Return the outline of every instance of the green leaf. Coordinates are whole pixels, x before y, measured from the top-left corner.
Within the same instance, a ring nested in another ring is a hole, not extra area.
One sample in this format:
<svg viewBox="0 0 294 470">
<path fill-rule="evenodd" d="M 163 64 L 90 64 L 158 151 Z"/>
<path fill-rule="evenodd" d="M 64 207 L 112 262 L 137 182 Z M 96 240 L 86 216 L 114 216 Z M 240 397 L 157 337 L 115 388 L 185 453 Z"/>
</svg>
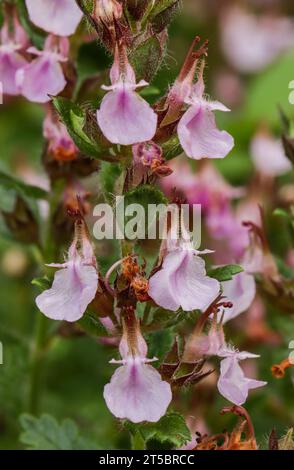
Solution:
<svg viewBox="0 0 294 470">
<path fill-rule="evenodd" d="M 170 328 L 154 332 L 148 335 L 147 339 L 148 345 L 148 350 L 150 357 L 156 357 L 159 361 L 163 360 L 163 359 L 171 348 L 174 342 L 175 338 L 175 332 Z"/>
<path fill-rule="evenodd" d="M 179 0 L 157 0 L 153 8 L 150 16 L 153 18 L 163 12 L 167 9 L 173 6 L 174 4 L 179 3 Z"/>
<path fill-rule="evenodd" d="M 104 148 L 95 140 L 86 133 L 84 129 L 86 122 L 86 114 L 81 107 L 67 99 L 62 97 L 58 97 L 52 99 L 54 105 L 70 135 L 81 152 L 87 156 L 93 157 L 98 159 L 107 160 L 114 160 L 109 154 L 109 150 Z"/>
<path fill-rule="evenodd" d="M 174 158 L 182 154 L 183 150 L 181 146 L 179 141 L 178 136 L 172 136 L 171 138 L 162 145 L 163 154 L 166 160 L 169 160 Z"/>
<path fill-rule="evenodd" d="M 214 278 L 221 282 L 232 280 L 233 276 L 244 271 L 242 267 L 239 265 L 227 265 L 225 266 L 217 267 L 217 268 L 210 270 L 208 274 L 209 276 Z"/>
<path fill-rule="evenodd" d="M 87 309 L 82 318 L 77 322 L 82 329 L 87 333 L 90 335 L 97 337 L 98 336 L 108 336 L 109 333 L 99 320 L 97 317 L 96 317 Z"/>
<path fill-rule="evenodd" d="M 134 450 L 145 450 L 145 442 L 140 432 L 139 433 L 138 431 L 131 435 L 131 449 Z"/>
<path fill-rule="evenodd" d="M 161 308 L 157 308 L 153 313 L 152 319 L 148 326 L 150 328 L 157 330 L 164 328 L 168 323 L 173 321 L 175 319 L 176 313 L 173 311 L 168 310 Z"/>
<path fill-rule="evenodd" d="M 121 168 L 118 164 L 106 162 L 102 162 L 99 173 L 99 180 L 100 186 L 105 197 L 110 204 L 113 198 L 113 194 L 115 193 L 115 185 L 121 173 Z"/>
<path fill-rule="evenodd" d="M 165 0 L 155 7 L 155 17 L 153 11 L 152 27 L 155 32 L 159 33 L 165 29 L 170 23 L 174 15 L 178 9 L 180 4 L 180 0 Z M 158 12 L 156 15 L 156 11 Z"/>
<path fill-rule="evenodd" d="M 189 430 L 182 415 L 176 412 L 169 412 L 156 423 L 138 424 L 138 425 L 125 421 L 124 424 L 125 428 L 134 436 L 138 431 L 146 443 L 151 440 L 159 441 L 161 443 L 168 444 L 177 448 L 181 447 L 191 440 L 191 435 Z"/>
<path fill-rule="evenodd" d="M 16 240 L 19 242 L 27 244 L 38 244 L 40 239 L 39 230 L 39 213 L 37 204 L 35 199 L 30 198 L 25 195 L 21 196 L 22 191 L 19 187 L 15 195 L 14 204 L 6 210 L 0 204 L 4 226 L 0 228 L 5 238 L 8 233 L 12 240 Z M 2 231 L 3 227 L 4 231 Z"/>
<path fill-rule="evenodd" d="M 287 219 L 291 219 L 291 217 L 290 213 L 289 213 L 284 209 L 280 208 L 276 208 L 273 213 L 274 216 L 282 217 Z"/>
<path fill-rule="evenodd" d="M 127 8 L 132 17 L 135 21 L 139 21 L 142 17 L 146 15 L 146 11 L 147 12 L 147 16 L 150 9 L 150 4 L 151 4 L 150 0 L 128 0 L 127 4 Z"/>
<path fill-rule="evenodd" d="M 146 184 L 148 185 L 142 185 L 132 190 L 125 194 L 125 205 L 133 203 L 138 203 L 143 205 L 146 204 L 158 204 L 162 203 L 163 204 L 167 204 L 168 200 L 167 199 L 160 189 L 157 188 L 157 187 Z"/>
<path fill-rule="evenodd" d="M 31 282 L 31 284 L 37 287 L 41 292 L 50 288 L 51 286 L 52 281 L 46 276 L 38 278 L 34 278 Z"/>
<path fill-rule="evenodd" d="M 46 199 L 48 194 L 46 191 L 41 188 L 27 184 L 23 182 L 12 176 L 0 171 L 0 185 L 4 188 L 9 191 L 13 190 L 14 191 L 21 196 L 23 196 L 34 199 Z"/>
<path fill-rule="evenodd" d="M 16 200 L 16 194 L 14 190 L 8 190 L 3 187 L 0 184 L 0 209 L 6 212 L 12 212 L 15 206 Z"/>
<path fill-rule="evenodd" d="M 60 425 L 52 415 L 44 414 L 39 418 L 37 418 L 28 414 L 22 414 L 20 417 L 20 423 L 23 431 L 20 436 L 20 441 L 25 445 L 27 449 L 34 450 L 97 450 L 98 448 L 95 443 L 80 436 L 79 430 L 76 425 L 72 420 L 68 419 L 63 420 Z"/>
<path fill-rule="evenodd" d="M 46 199 L 48 195 L 46 191 L 39 187 L 27 184 L 20 180 L 0 170 L 0 209 L 2 213 L 3 227 L 0 228 L 1 236 L 7 238 L 7 236 L 12 240 L 16 240 L 23 243 L 37 243 L 39 240 L 39 229 L 38 225 L 39 217 L 39 210 L 37 200 L 42 199 Z"/>
<path fill-rule="evenodd" d="M 159 41 L 155 35 L 145 41 L 136 48 L 130 56 L 129 59 L 131 64 L 134 68 L 136 73 L 137 80 L 141 80 L 143 79 L 149 82 L 153 79 L 159 68 L 163 59 L 163 51 Z"/>
</svg>

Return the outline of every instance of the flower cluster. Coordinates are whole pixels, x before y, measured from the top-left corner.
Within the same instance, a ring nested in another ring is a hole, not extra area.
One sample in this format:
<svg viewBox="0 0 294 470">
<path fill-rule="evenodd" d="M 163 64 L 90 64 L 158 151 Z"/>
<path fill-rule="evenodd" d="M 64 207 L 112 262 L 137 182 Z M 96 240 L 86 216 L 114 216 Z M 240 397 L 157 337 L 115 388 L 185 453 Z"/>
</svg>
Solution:
<svg viewBox="0 0 294 470">
<path fill-rule="evenodd" d="M 153 52 L 146 53 L 146 43 L 156 43 L 158 64 L 163 62 L 167 39 L 166 26 L 155 22 L 156 2 L 132 2 L 113 0 L 95 0 L 90 10 L 85 3 L 72 0 L 26 0 L 26 22 L 43 37 L 36 47 L 15 7 L 5 16 L 0 35 L 0 77 L 5 95 L 21 96 L 31 102 L 43 105 L 44 166 L 50 180 L 52 196 L 48 196 L 50 210 L 45 217 L 56 250 L 49 250 L 49 255 L 61 259 L 65 246 L 69 247 L 64 262 L 45 265 L 55 270 L 51 284 L 36 297 L 37 308 L 49 319 L 78 324 L 78 328 L 87 330 L 87 321 L 100 326 L 99 342 L 119 351 L 120 358 L 110 362 L 119 365 L 104 389 L 104 399 L 109 410 L 117 418 L 135 423 L 160 421 L 172 402 L 173 392 L 188 385 L 193 386 L 214 373 L 215 390 L 238 408 L 245 403 L 250 390 L 265 386 L 266 382 L 248 377 L 240 363 L 260 356 L 246 351 L 240 351 L 226 341 L 223 328 L 229 321 L 238 322 L 240 314 L 253 311 L 260 300 L 256 280 L 265 292 L 286 302 L 290 295 L 269 248 L 258 186 L 251 193 L 248 188 L 231 186 L 212 163 L 213 159 L 225 159 L 234 148 L 234 136 L 217 126 L 216 112 L 230 112 L 225 105 L 208 97 L 205 92 L 204 72 L 208 54 L 208 41 L 199 46 L 200 38 L 195 38 L 177 78 L 162 97 L 152 100 L 152 88 L 147 88 L 153 77 Z M 201 204 L 204 218 L 205 246 L 212 249 L 197 250 L 183 229 L 174 240 L 172 221 L 167 223 L 168 238 L 150 247 L 132 240 L 119 240 L 115 249 L 99 248 L 92 242 L 90 231 L 93 195 L 111 201 L 114 196 L 126 195 L 132 202 L 153 203 L 153 198 L 180 206 L 182 200 L 189 205 Z M 276 141 L 264 127 L 253 138 L 251 148 L 252 161 L 258 180 L 269 187 L 273 179 L 290 171 L 292 167 L 281 141 Z M 96 39 L 96 35 L 113 56 L 110 71 L 86 80 L 77 76 L 75 61 L 75 43 Z M 164 352 L 166 357 L 153 357 L 154 336 L 158 331 L 172 333 L 172 344 L 181 344 L 173 363 L 173 349 Z M 48 262 L 47 238 L 43 244 L 42 235 L 37 245 Z M 205 362 L 221 361 L 217 372 L 205 369 Z M 215 440 L 201 438 L 197 446 L 217 446 Z M 259 48 L 263 48 L 269 31 L 261 31 Z M 91 33 L 83 27 L 82 17 L 93 27 Z M 252 449 L 256 444 L 251 434 L 246 444 Z M 226 436 L 231 449 L 236 443 L 232 436 Z M 258 318 L 264 336 L 263 314 Z M 242 26 L 250 30 L 250 17 Z M 229 57 L 237 65 L 233 49 Z M 81 178 L 91 175 L 90 181 L 80 182 Z M 99 171 L 99 192 L 95 177 Z M 103 255 L 110 263 L 99 262 Z M 226 36 L 236 34 L 231 27 Z M 139 67 L 140 55 L 145 67 Z M 273 372 L 276 376 L 279 372 L 276 365 Z M 288 364 L 280 369 L 282 375 Z M 130 25 L 131 11 L 134 19 Z M 246 64 L 238 64 L 247 70 Z"/>
</svg>

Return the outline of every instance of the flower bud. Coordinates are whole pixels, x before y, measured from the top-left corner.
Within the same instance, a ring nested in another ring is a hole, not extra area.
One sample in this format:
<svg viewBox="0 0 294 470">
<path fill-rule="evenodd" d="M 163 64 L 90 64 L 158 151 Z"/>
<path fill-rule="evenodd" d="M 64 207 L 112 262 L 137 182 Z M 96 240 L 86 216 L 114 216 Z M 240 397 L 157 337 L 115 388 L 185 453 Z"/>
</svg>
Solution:
<svg viewBox="0 0 294 470">
<path fill-rule="evenodd" d="M 48 108 L 47 114 L 43 124 L 43 134 L 48 143 L 48 154 L 54 158 L 55 160 L 64 162 L 69 161 L 76 160 L 78 155 L 78 149 L 69 135 L 65 126 L 58 118 L 56 114 L 52 112 L 51 108 Z"/>
<path fill-rule="evenodd" d="M 135 20 L 140 20 L 144 15 L 147 10 L 147 8 L 151 9 L 155 2 L 154 0 L 127 0 L 127 6 L 129 11 Z"/>
<path fill-rule="evenodd" d="M 37 222 L 33 213 L 31 209 L 25 200 L 18 196 L 16 199 L 14 208 L 12 212 L 8 212 L 2 211 L 2 214 L 5 221 L 7 227 L 14 238 L 18 241 L 31 244 L 32 243 L 39 244 L 39 230 Z"/>
<path fill-rule="evenodd" d="M 169 176 L 173 171 L 170 167 L 167 166 L 165 161 L 162 155 L 162 150 L 160 146 L 151 141 L 139 144 L 133 145 L 133 151 L 134 163 L 143 167 L 148 171 L 148 168 L 154 174 L 159 177 Z"/>
<path fill-rule="evenodd" d="M 116 0 L 96 0 L 94 4 L 94 11 L 93 16 L 96 20 L 100 20 L 107 25 L 111 24 L 116 20 L 120 19 L 122 15 L 122 5 Z"/>
<path fill-rule="evenodd" d="M 273 365 L 271 368 L 272 376 L 279 379 L 284 378 L 285 374 L 285 370 L 294 365 L 290 360 L 289 358 L 285 358 L 281 363 Z"/>
</svg>

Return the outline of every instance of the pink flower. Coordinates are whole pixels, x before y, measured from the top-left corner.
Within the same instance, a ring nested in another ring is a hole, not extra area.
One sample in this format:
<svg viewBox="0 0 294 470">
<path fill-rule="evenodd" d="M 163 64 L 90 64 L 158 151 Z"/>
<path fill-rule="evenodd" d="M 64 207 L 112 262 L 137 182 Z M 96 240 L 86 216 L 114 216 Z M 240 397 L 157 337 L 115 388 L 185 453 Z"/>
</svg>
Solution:
<svg viewBox="0 0 294 470">
<path fill-rule="evenodd" d="M 18 70 L 26 65 L 28 61 L 19 52 L 27 47 L 28 40 L 25 32 L 21 26 L 16 16 L 13 16 L 13 31 L 11 32 L 6 21 L 5 21 L 0 33 L 1 37 L 0 54 L 0 80 L 2 84 L 4 94 L 18 96 L 19 92 L 16 82 L 16 74 Z"/>
<path fill-rule="evenodd" d="M 124 322 L 124 334 L 120 343 L 120 353 L 122 358 L 121 362 L 113 360 L 110 362 L 122 364 L 115 372 L 112 377 L 110 383 L 105 386 L 104 391 L 104 398 L 109 409 L 117 418 L 124 419 L 128 419 L 135 423 L 144 421 L 157 422 L 165 413 L 172 399 L 172 394 L 170 385 L 166 382 L 162 380 L 160 375 L 153 367 L 147 364 L 157 359 L 147 359 L 147 345 L 140 331 L 138 322 L 136 320 L 135 329 L 135 333 L 133 327 L 128 330 Z"/>
<path fill-rule="evenodd" d="M 204 84 L 202 75 L 200 75 L 198 82 L 192 86 L 190 96 L 184 101 L 191 106 L 183 115 L 178 125 L 178 134 L 180 142 L 187 156 L 194 159 L 211 158 L 223 158 L 231 151 L 234 146 L 234 140 L 232 136 L 225 131 L 221 131 L 217 128 L 213 111 L 217 110 L 226 112 L 230 110 L 219 102 L 213 101 L 207 101 L 204 96 Z"/>
<path fill-rule="evenodd" d="M 251 154 L 255 168 L 262 174 L 266 176 L 273 177 L 279 176 L 292 170 L 292 165 L 290 160 L 286 157 L 281 140 L 275 138 L 264 132 L 259 132 L 254 138 L 251 143 Z"/>
<path fill-rule="evenodd" d="M 225 340 L 223 328 L 221 323 L 217 323 L 216 317 L 214 317 L 212 321 L 212 325 L 207 335 L 200 334 L 196 337 L 192 336 L 188 344 L 189 349 L 194 356 L 196 355 L 215 356 L 219 354 L 225 344 Z"/>
<path fill-rule="evenodd" d="M 216 323 L 215 317 L 212 322 L 212 326 L 207 336 L 201 335 L 195 338 L 191 337 L 189 346 L 191 351 L 209 356 L 217 356 L 222 358 L 220 365 L 220 375 L 217 386 L 220 393 L 227 399 L 233 403 L 240 406 L 247 400 L 249 390 L 266 385 L 266 382 L 256 380 L 247 378 L 239 365 L 239 361 L 250 358 L 256 358 L 260 356 L 245 351 L 241 352 L 226 344 L 224 335 L 222 325 Z"/>
<path fill-rule="evenodd" d="M 202 253 L 187 246 L 181 246 L 169 252 L 165 257 L 161 269 L 152 276 L 149 281 L 149 289 L 148 294 L 157 304 L 166 309 L 177 311 L 180 307 L 185 311 L 189 311 L 198 309 L 204 311 L 215 299 L 219 293 L 220 286 L 218 281 L 206 276 L 205 263 L 203 259 L 197 256 Z M 204 254 L 210 251 L 204 251 Z"/>
<path fill-rule="evenodd" d="M 43 124 L 43 136 L 47 139 L 48 143 L 48 150 L 51 155 L 53 155 L 56 160 L 64 161 L 68 161 L 72 160 L 76 158 L 78 153 L 78 149 L 71 138 L 64 124 L 52 113 L 51 109 L 49 109 Z"/>
<path fill-rule="evenodd" d="M 229 309 L 225 309 L 223 323 L 229 321 L 248 309 L 251 305 L 255 297 L 256 293 L 256 286 L 254 276 L 243 271 L 237 275 L 233 276 L 232 280 L 228 281 L 222 283 L 223 289 L 223 294 L 227 299 L 233 303 L 233 307 Z"/>
<path fill-rule="evenodd" d="M 97 117 L 98 123 L 104 135 L 111 143 L 125 145 L 130 145 L 151 140 L 155 134 L 157 126 L 157 116 L 149 104 L 135 92 L 135 89 L 149 84 L 143 80 L 136 84 L 135 74 L 133 69 L 129 63 L 125 51 L 116 49 L 115 60 L 110 75 L 112 86 L 103 86 L 102 88 L 109 91 L 102 100 L 100 108 L 97 112 Z"/>
<path fill-rule="evenodd" d="M 45 103 L 50 101 L 50 95 L 55 96 L 59 94 L 63 90 L 66 85 L 66 82 L 60 62 L 66 62 L 67 58 L 61 53 L 56 50 L 52 49 L 53 37 L 48 36 L 45 45 L 44 51 L 40 51 L 33 47 L 29 48 L 28 52 L 37 56 L 33 61 L 17 71 L 16 78 L 17 84 L 22 95 L 32 102 Z M 66 49 L 68 44 L 64 43 L 60 45 Z"/>
<path fill-rule="evenodd" d="M 69 36 L 74 33 L 83 15 L 81 11 L 74 0 L 26 0 L 26 4 L 30 19 L 35 25 L 50 33 L 60 36 Z"/>
<path fill-rule="evenodd" d="M 69 250 L 68 258 L 66 262 L 62 264 L 49 264 L 48 266 L 60 268 L 55 274 L 53 283 L 51 288 L 45 291 L 36 298 L 36 303 L 41 312 L 49 318 L 56 320 L 64 320 L 70 322 L 74 322 L 80 319 L 95 296 L 98 284 L 98 276 L 96 268 L 96 262 L 91 244 L 84 232 L 82 222 L 82 231 L 80 228 L 80 222 L 76 222 L 76 236 Z M 81 245 L 80 249 L 77 245 Z M 81 232 L 83 234 L 81 239 Z"/>
<path fill-rule="evenodd" d="M 239 198 L 244 195 L 245 191 L 240 187 L 234 187 L 229 184 L 211 162 L 207 160 L 203 162 L 197 173 L 193 173 L 189 164 L 182 156 L 169 162 L 169 167 L 173 170 L 172 174 L 160 182 L 160 184 L 166 194 L 171 196 L 175 188 L 184 194 L 189 204 L 201 204 L 203 210 L 207 215 L 215 209 L 220 210 L 234 199 Z"/>
<path fill-rule="evenodd" d="M 259 16 L 249 13 L 236 5 L 227 11 L 222 20 L 221 30 L 222 34 L 222 46 L 225 54 L 229 62 L 238 70 L 245 73 L 254 73 L 264 68 L 272 62 L 284 51 L 292 47 L 294 43 L 293 24 L 292 18 L 282 17 L 275 17 L 272 15 L 261 15 Z M 274 36 L 271 31 L 275 31 Z"/>
<path fill-rule="evenodd" d="M 221 361 L 220 368 L 220 375 L 217 386 L 220 394 L 236 405 L 240 406 L 246 402 L 248 396 L 249 390 L 261 387 L 267 384 L 267 382 L 252 379 L 245 377 L 244 373 L 239 364 L 239 361 L 249 358 L 256 358 L 260 356 L 246 352 L 230 351 L 225 351 L 222 355 L 226 357 Z"/>
</svg>

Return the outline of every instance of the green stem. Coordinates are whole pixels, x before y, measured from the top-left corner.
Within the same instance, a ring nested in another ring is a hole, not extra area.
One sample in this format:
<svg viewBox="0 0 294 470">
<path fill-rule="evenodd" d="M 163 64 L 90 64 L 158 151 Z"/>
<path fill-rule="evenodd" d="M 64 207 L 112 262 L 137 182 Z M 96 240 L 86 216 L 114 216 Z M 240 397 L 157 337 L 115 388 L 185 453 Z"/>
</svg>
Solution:
<svg viewBox="0 0 294 470">
<path fill-rule="evenodd" d="M 42 376 L 45 354 L 46 356 L 48 342 L 47 337 L 48 327 L 50 323 L 46 317 L 38 311 L 36 311 L 36 321 L 34 342 L 31 359 L 30 381 L 28 407 L 30 413 L 34 414 L 38 414 L 40 406 L 42 383 Z M 51 231 L 52 227 L 52 219 L 58 204 L 60 200 L 60 196 L 63 190 L 63 184 L 52 186 L 51 196 L 49 201 L 49 214 L 43 235 L 43 249 L 41 255 L 45 264 L 54 260 L 55 252 Z M 44 274 L 46 274 L 49 269 L 44 265 Z"/>
<path fill-rule="evenodd" d="M 34 347 L 32 353 L 30 380 L 29 408 L 29 412 L 33 414 L 37 414 L 39 412 L 40 404 L 42 375 L 43 361 L 45 353 L 45 348 L 47 328 L 47 320 L 45 316 L 39 312 L 37 312 L 38 317 L 37 318 L 35 341 Z"/>
<path fill-rule="evenodd" d="M 149 317 L 149 316 L 151 309 L 151 305 L 150 303 L 146 303 L 145 309 L 144 310 L 143 319 L 142 321 L 143 325 L 147 325 Z"/>
</svg>

